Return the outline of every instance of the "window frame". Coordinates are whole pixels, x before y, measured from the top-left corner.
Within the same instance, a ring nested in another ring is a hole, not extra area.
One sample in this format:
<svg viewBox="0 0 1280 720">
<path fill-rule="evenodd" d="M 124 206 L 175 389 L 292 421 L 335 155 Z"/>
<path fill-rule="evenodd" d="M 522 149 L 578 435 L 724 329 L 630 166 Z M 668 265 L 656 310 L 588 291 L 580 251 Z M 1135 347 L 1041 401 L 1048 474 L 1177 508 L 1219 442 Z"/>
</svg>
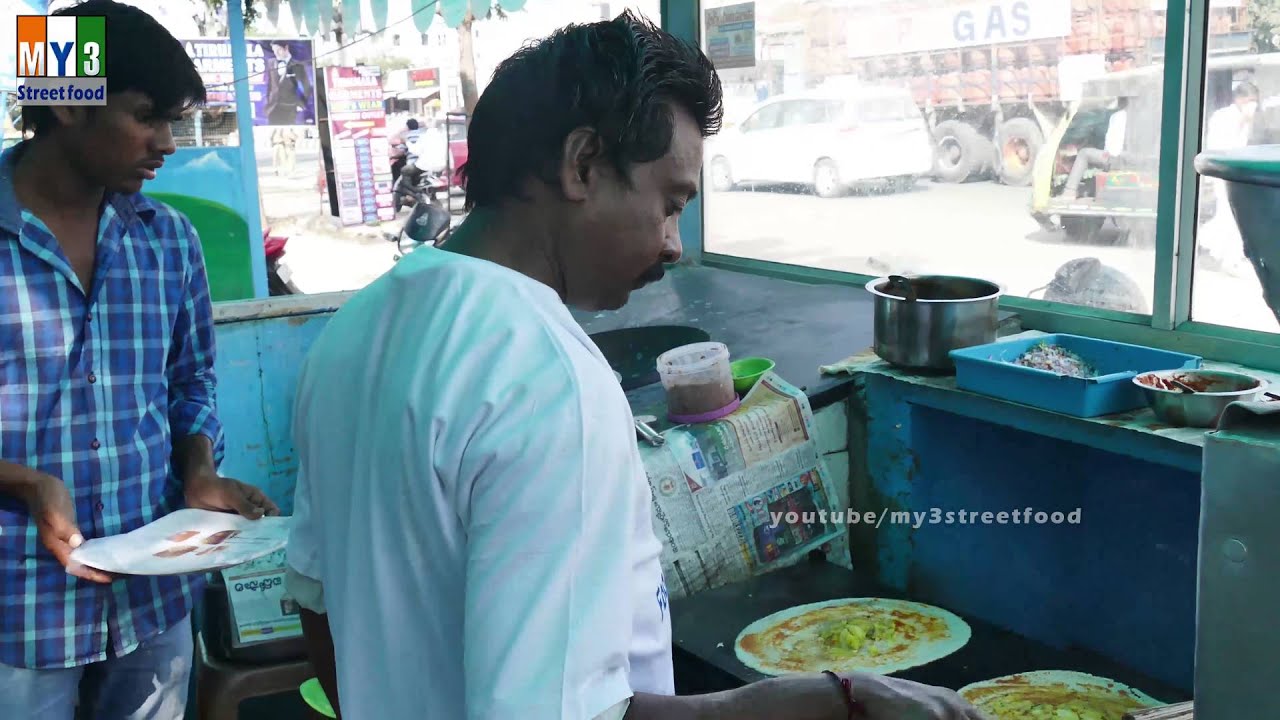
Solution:
<svg viewBox="0 0 1280 720">
<path fill-rule="evenodd" d="M 1209 359 L 1280 372 L 1280 333 L 1216 325 L 1191 320 L 1198 182 L 1193 160 L 1200 149 L 1204 96 L 1206 35 L 1208 30 L 1209 0 L 1167 0 L 1159 179 L 1152 315 L 1140 315 L 1011 296 L 1001 298 L 1001 309 L 1019 313 L 1024 328 L 1089 335 L 1105 339 L 1191 352 Z M 876 276 L 758 260 L 706 251 L 702 202 L 687 207 L 680 226 L 688 263 L 809 283 L 863 286 Z M 663 24 L 668 30 L 701 46 L 701 0 L 662 0 Z"/>
<path fill-rule="evenodd" d="M 1167 0 L 1161 151 L 1153 307 L 1152 315 L 1139 315 L 1011 296 L 1002 297 L 1001 308 L 1019 313 L 1024 327 L 1051 332 L 1068 332 L 1195 353 L 1210 359 L 1280 372 L 1280 334 L 1208 324 L 1191 320 L 1191 308 L 1198 185 L 1193 163 L 1200 146 L 1205 75 L 1205 56 L 1209 0 Z M 862 286 L 876 276 L 784 264 L 705 252 L 703 200 L 701 194 L 687 205 L 678 222 L 684 248 L 683 263 L 812 283 Z M 215 313 L 222 322 L 271 314 L 273 306 L 290 307 L 296 304 L 338 306 L 356 291 L 310 296 L 313 301 L 269 297 L 216 303 Z M 676 35 L 701 47 L 701 0 L 660 0 L 661 26 Z M 245 31 L 239 3 L 228 4 L 233 49 L 244 46 L 233 39 Z M 238 78 L 248 75 L 243 51 L 233 54 Z M 243 128 L 241 151 L 252 158 L 252 134 Z M 265 278 L 265 265 L 259 247 L 253 256 L 254 271 Z M 256 197 L 257 173 L 246 173 L 246 184 Z M 247 87 L 237 87 L 238 97 L 248 97 Z M 249 217 L 252 232 L 257 220 Z"/>
</svg>

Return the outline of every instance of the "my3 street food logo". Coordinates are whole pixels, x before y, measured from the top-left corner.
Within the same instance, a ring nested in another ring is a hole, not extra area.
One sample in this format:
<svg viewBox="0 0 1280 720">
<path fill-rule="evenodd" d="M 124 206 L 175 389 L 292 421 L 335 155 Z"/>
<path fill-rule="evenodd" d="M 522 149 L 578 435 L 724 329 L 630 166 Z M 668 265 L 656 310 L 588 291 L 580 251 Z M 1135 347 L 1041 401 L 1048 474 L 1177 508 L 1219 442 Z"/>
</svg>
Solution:
<svg viewBox="0 0 1280 720">
<path fill-rule="evenodd" d="M 17 19 L 17 55 L 18 102 L 28 105 L 105 105 L 107 84 L 105 60 L 106 17 L 100 16 L 63 16 L 19 15 Z"/>
</svg>

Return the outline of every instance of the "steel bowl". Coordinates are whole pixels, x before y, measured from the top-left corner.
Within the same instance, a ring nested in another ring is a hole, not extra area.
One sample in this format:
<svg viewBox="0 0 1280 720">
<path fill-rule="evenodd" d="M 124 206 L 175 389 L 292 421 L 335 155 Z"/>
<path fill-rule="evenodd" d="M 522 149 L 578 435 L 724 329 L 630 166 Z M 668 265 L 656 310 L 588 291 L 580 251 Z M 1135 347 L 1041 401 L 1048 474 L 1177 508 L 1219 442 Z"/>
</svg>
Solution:
<svg viewBox="0 0 1280 720">
<path fill-rule="evenodd" d="M 994 342 L 997 333 L 999 300 L 1002 294 L 1000 286 L 990 281 L 960 276 L 922 275 L 918 276 L 887 276 L 868 282 L 864 288 L 874 296 L 874 353 L 888 363 L 909 369 L 953 372 L 955 367 L 949 353 L 953 350 Z"/>
<path fill-rule="evenodd" d="M 1132 381 L 1142 389 L 1149 406 L 1160 421 L 1172 426 L 1209 428 L 1216 427 L 1224 410 L 1233 402 L 1250 402 L 1260 399 L 1266 391 L 1267 383 L 1259 378 L 1239 373 L 1208 370 L 1168 370 L 1138 374 Z M 1193 393 L 1179 389 L 1168 381 L 1172 379 L 1180 381 L 1197 391 Z"/>
</svg>

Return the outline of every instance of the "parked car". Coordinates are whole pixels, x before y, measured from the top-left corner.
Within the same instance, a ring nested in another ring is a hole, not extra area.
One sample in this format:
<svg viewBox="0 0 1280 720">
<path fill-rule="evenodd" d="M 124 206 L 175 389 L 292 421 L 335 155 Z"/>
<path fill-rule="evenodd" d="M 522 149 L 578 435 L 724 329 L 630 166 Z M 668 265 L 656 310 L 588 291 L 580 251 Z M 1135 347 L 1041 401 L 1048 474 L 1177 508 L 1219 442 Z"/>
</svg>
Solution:
<svg viewBox="0 0 1280 720">
<path fill-rule="evenodd" d="M 825 91 L 775 96 L 756 106 L 742 123 L 727 128 L 708 141 L 709 183 L 713 190 L 726 191 L 742 184 L 797 184 L 809 186 L 818 196 L 831 197 L 843 194 L 853 183 L 888 179 L 901 188 L 909 188 L 919 177 L 929 175 L 933 166 L 933 142 L 924 118 L 907 89 L 881 86 L 857 86 L 838 91 Z"/>
</svg>

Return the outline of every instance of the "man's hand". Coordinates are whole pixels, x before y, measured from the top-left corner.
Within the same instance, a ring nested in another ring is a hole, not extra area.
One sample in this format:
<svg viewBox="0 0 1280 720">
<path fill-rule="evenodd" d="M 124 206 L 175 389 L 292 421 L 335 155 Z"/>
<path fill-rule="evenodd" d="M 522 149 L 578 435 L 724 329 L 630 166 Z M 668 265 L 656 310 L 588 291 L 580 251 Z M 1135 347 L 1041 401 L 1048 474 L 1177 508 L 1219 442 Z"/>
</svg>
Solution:
<svg viewBox="0 0 1280 720">
<path fill-rule="evenodd" d="M 841 677 L 849 679 L 854 699 L 863 704 L 867 712 L 867 720 L 987 720 L 987 716 L 975 708 L 957 693 L 948 689 L 918 683 L 893 677 L 862 673 L 845 673 Z"/>
<path fill-rule="evenodd" d="M 68 574 L 98 583 L 110 583 L 114 578 L 107 573 L 73 562 L 70 558 L 72 551 L 83 543 L 84 539 L 77 526 L 74 506 L 66 485 L 58 478 L 41 474 L 38 479 L 33 491 L 27 498 L 28 509 L 31 517 L 36 524 L 40 541 L 64 567 Z"/>
<path fill-rule="evenodd" d="M 184 485 L 185 502 L 188 508 L 236 512 L 249 519 L 258 519 L 266 515 L 279 515 L 279 509 L 262 491 L 253 486 L 234 479 L 222 477 L 215 472 L 199 472 L 188 477 Z"/>
</svg>

